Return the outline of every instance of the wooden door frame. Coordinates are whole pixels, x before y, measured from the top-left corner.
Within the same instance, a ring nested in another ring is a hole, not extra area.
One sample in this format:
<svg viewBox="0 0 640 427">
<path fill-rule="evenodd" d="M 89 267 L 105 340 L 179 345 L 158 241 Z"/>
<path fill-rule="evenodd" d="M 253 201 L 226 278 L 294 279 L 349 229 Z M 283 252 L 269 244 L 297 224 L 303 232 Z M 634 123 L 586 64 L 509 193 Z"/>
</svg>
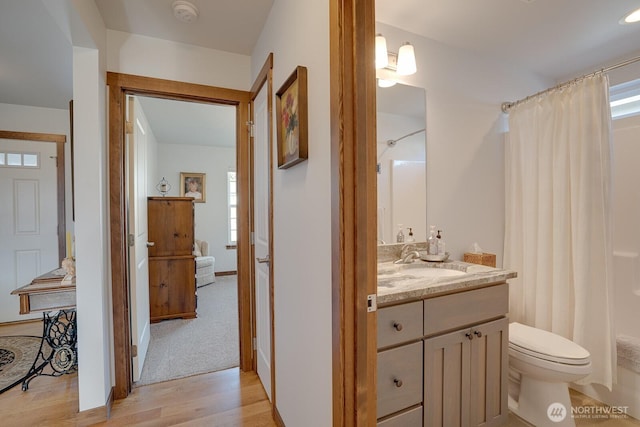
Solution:
<svg viewBox="0 0 640 427">
<path fill-rule="evenodd" d="M 238 202 L 238 239 L 237 250 L 240 369 L 246 371 L 252 370 L 253 362 L 251 319 L 252 306 L 250 288 L 251 259 L 249 220 L 249 153 L 248 134 L 246 126 L 251 92 L 154 78 L 109 72 L 107 78 L 109 109 L 108 115 L 109 145 L 109 178 L 110 198 L 109 202 L 114 353 L 114 372 L 115 380 L 113 395 L 116 400 L 127 397 L 132 390 L 130 307 L 127 268 L 125 181 L 125 128 L 124 119 L 126 95 L 131 94 L 186 101 L 232 105 L 236 106 L 236 159 Z"/>
<path fill-rule="evenodd" d="M 272 416 L 277 420 L 280 416 L 277 411 L 276 402 L 275 357 L 274 298 L 274 244 L 273 221 L 273 77 L 273 53 L 269 53 L 262 67 L 251 88 L 251 109 L 250 113 L 251 121 L 255 123 L 255 116 L 254 101 L 260 91 L 266 83 L 267 97 L 268 123 L 268 134 L 269 192 L 268 221 L 269 243 L 269 255 L 270 259 L 269 270 L 269 301 L 270 323 L 270 372 Z M 254 230 L 254 176 L 251 172 L 250 193 L 251 218 L 250 223 L 251 231 Z M 250 142 L 250 171 L 254 170 L 254 158 L 253 142 Z M 255 269 L 252 261 L 251 276 L 251 290 L 255 290 Z M 253 370 L 257 370 L 257 347 L 253 353 Z M 255 246 L 251 244 L 251 260 L 255 259 Z M 252 326 L 253 330 L 257 331 L 255 315 L 253 317 Z"/>
<path fill-rule="evenodd" d="M 66 135 L 60 134 L 54 134 L 27 132 L 0 130 L 0 139 L 8 139 L 28 141 L 54 143 L 56 144 L 57 167 L 56 173 L 57 185 L 57 214 L 58 254 L 59 263 L 66 257 L 66 210 L 65 175 L 65 154 L 64 145 L 66 142 Z"/>
<path fill-rule="evenodd" d="M 367 312 L 367 296 L 377 294 L 376 264 L 377 260 L 376 221 L 377 188 L 375 168 L 376 156 L 376 104 L 374 54 L 375 26 L 375 0 L 330 0 L 330 75 L 332 234 L 332 302 L 333 426 L 376 426 L 376 350 L 376 312 Z"/>
</svg>

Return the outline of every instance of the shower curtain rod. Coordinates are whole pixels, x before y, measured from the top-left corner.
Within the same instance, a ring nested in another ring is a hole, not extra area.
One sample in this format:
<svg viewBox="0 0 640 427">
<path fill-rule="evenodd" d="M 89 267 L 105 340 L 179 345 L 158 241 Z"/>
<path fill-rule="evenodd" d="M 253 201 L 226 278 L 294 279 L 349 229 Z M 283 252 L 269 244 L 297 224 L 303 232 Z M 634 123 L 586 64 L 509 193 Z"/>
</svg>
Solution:
<svg viewBox="0 0 640 427">
<path fill-rule="evenodd" d="M 604 73 L 640 61 L 640 56 L 636 57 L 602 69 L 593 72 L 559 84 L 547 89 L 543 90 L 518 101 L 510 102 L 503 102 L 501 105 L 501 109 L 503 113 L 508 113 L 511 108 L 521 103 L 551 91 L 562 88 L 582 80 L 596 75 L 600 73 Z"/>
<path fill-rule="evenodd" d="M 395 144 L 401 140 L 417 134 L 422 132 L 426 130 L 426 128 L 424 128 L 407 134 L 400 137 L 396 139 L 391 140 L 387 140 L 386 143 L 389 146 L 395 146 Z"/>
</svg>

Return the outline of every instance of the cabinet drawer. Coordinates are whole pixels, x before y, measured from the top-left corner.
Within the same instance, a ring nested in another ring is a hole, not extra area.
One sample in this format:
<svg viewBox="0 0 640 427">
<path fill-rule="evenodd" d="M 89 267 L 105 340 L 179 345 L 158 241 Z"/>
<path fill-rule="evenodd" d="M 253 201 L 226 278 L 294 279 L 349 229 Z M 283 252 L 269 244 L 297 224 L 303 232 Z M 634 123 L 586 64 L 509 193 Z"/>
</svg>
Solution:
<svg viewBox="0 0 640 427">
<path fill-rule="evenodd" d="M 423 414 L 422 407 L 417 407 L 410 410 L 393 416 L 377 423 L 377 427 L 423 427 Z"/>
<path fill-rule="evenodd" d="M 423 345 L 421 341 L 411 344 L 384 351 L 378 353 L 377 370 L 377 419 L 422 402 L 423 386 Z"/>
<path fill-rule="evenodd" d="M 411 303 L 378 309 L 377 328 L 377 348 L 382 348 L 416 339 L 420 339 L 423 335 L 423 305 L 422 301 L 419 301 Z"/>
<path fill-rule="evenodd" d="M 424 332 L 425 336 L 470 325 L 503 316 L 508 312 L 508 285 L 506 283 L 498 285 L 424 300 Z"/>
</svg>

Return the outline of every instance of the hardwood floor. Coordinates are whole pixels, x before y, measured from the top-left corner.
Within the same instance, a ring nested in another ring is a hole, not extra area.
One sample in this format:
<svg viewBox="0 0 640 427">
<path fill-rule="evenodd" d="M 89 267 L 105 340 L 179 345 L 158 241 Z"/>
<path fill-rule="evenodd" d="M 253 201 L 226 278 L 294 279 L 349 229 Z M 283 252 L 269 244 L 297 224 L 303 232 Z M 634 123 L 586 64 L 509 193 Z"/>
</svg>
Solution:
<svg viewBox="0 0 640 427">
<path fill-rule="evenodd" d="M 128 398 L 114 402 L 109 419 L 104 423 L 78 413 L 77 373 L 56 378 L 40 377 L 33 380 L 28 391 L 24 392 L 17 386 L 0 395 L 0 423 L 3 427 L 60 426 L 176 426 L 277 426 L 271 415 L 271 406 L 256 374 L 240 372 L 238 368 L 135 388 Z M 0 335 L 41 335 L 41 322 L 0 327 Z"/>
</svg>

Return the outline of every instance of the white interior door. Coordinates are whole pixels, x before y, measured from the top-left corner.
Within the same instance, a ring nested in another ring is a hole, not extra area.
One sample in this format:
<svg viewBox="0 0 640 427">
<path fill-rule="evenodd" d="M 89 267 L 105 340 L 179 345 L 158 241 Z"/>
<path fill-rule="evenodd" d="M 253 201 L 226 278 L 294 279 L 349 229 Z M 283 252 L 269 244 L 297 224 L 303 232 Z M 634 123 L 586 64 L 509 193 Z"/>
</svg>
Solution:
<svg viewBox="0 0 640 427">
<path fill-rule="evenodd" d="M 129 240 L 134 243 L 129 248 L 129 274 L 131 309 L 131 328 L 132 344 L 138 347 L 132 358 L 133 381 L 139 381 L 150 339 L 150 321 L 147 231 L 147 141 L 146 137 L 148 126 L 146 119 L 137 99 L 133 97 L 128 97 L 127 130 L 127 188 L 128 228 Z"/>
<path fill-rule="evenodd" d="M 37 314 L 19 315 L 19 296 L 9 294 L 14 290 L 29 283 L 37 276 L 60 267 L 58 255 L 57 208 L 57 170 L 56 147 L 54 143 L 0 139 L 0 323 L 42 317 Z"/>
<path fill-rule="evenodd" d="M 267 394 L 271 400 L 271 358 L 270 265 L 269 261 L 270 257 L 269 213 L 270 197 L 269 136 L 267 95 L 267 86 L 264 84 L 254 101 L 254 136 L 253 141 L 254 163 L 254 219 L 255 287 L 256 309 L 256 340 L 257 372 Z"/>
</svg>

